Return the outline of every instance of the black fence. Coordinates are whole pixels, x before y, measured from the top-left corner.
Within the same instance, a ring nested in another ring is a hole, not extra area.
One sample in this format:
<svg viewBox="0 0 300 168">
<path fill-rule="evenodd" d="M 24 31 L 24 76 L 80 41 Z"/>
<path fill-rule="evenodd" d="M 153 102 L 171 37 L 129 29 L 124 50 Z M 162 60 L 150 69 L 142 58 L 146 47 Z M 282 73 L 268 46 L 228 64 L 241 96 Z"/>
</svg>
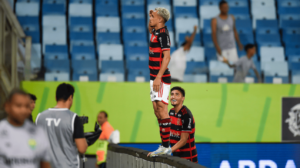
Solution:
<svg viewBox="0 0 300 168">
<path fill-rule="evenodd" d="M 188 161 L 189 160 L 182 159 L 178 157 L 168 156 L 166 155 L 154 157 L 147 157 L 148 151 L 143 150 L 135 148 L 127 147 L 122 147 L 118 145 L 113 144 L 109 144 L 107 158 L 107 168 L 205 168 L 205 167 L 199 164 Z"/>
</svg>

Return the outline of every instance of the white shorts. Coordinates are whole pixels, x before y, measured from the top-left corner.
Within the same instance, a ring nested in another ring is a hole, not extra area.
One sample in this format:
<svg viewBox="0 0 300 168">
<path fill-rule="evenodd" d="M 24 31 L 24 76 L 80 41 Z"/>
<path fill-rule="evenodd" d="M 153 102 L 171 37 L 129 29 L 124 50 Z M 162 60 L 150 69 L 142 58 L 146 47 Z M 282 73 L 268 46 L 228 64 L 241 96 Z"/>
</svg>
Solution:
<svg viewBox="0 0 300 168">
<path fill-rule="evenodd" d="M 150 80 L 150 95 L 151 101 L 159 101 L 163 102 L 163 103 L 168 105 L 169 99 L 170 88 L 170 84 L 168 84 L 161 82 L 160 88 L 159 92 L 155 92 L 153 89 L 153 80 Z"/>
<path fill-rule="evenodd" d="M 222 56 L 220 56 L 217 52 L 217 57 L 219 61 L 223 61 L 223 57 L 225 57 L 229 62 L 234 63 L 239 60 L 237 59 L 239 58 L 238 56 L 237 49 L 235 48 L 230 49 L 222 50 Z"/>
</svg>

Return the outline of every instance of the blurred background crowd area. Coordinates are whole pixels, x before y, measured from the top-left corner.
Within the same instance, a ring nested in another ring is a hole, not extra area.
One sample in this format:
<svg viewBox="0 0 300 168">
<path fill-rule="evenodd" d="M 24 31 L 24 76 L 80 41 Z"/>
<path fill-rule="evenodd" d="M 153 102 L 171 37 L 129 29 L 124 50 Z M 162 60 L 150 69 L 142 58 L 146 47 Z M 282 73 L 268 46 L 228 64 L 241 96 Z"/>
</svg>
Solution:
<svg viewBox="0 0 300 168">
<path fill-rule="evenodd" d="M 58 81 L 101 81 L 120 82 L 124 81 L 139 82 L 149 81 L 148 59 L 149 55 L 149 33 L 147 29 L 149 10 L 158 7 L 164 7 L 170 11 L 172 17 L 166 24 L 170 34 L 171 46 L 171 55 L 185 41 L 185 37 L 193 32 L 194 25 L 198 26 L 193 45 L 186 57 L 186 68 L 183 82 L 232 82 L 235 70 L 230 68 L 224 63 L 217 61 L 216 51 L 211 35 L 211 19 L 220 13 L 219 6 L 220 0 L 8 0 L 25 34 L 32 37 L 31 58 L 31 72 L 35 74 L 33 80 Z M 300 0 L 227 0 L 229 11 L 236 19 L 236 27 L 241 42 L 244 46 L 250 43 L 256 45 L 257 52 L 253 59 L 255 65 L 264 83 L 300 83 Z M 249 71 L 246 82 L 258 82 L 254 72 Z M 238 50 L 239 57 L 245 55 L 245 51 Z"/>
</svg>

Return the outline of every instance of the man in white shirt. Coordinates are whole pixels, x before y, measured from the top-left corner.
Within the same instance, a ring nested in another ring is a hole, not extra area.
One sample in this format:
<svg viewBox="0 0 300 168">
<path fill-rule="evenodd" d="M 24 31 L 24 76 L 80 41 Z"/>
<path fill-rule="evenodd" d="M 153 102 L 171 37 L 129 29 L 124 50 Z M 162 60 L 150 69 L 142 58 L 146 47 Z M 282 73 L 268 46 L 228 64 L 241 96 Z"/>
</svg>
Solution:
<svg viewBox="0 0 300 168">
<path fill-rule="evenodd" d="M 21 90 L 15 90 L 10 93 L 5 104 L 5 111 L 8 117 L 0 121 L 0 168 L 50 168 L 50 162 L 51 158 L 49 153 L 50 147 L 48 139 L 42 128 L 36 126 L 31 122 L 27 118 L 29 117 L 31 108 L 30 107 L 30 99 L 28 94 Z"/>
<path fill-rule="evenodd" d="M 186 55 L 189 51 L 191 47 L 195 37 L 197 29 L 197 26 L 194 26 L 194 31 L 192 35 L 190 37 L 186 36 L 185 38 L 185 42 L 181 45 L 182 46 L 172 53 L 171 58 L 169 65 L 169 69 L 172 75 L 171 77 L 171 81 L 178 82 L 182 82 L 186 68 Z"/>
</svg>

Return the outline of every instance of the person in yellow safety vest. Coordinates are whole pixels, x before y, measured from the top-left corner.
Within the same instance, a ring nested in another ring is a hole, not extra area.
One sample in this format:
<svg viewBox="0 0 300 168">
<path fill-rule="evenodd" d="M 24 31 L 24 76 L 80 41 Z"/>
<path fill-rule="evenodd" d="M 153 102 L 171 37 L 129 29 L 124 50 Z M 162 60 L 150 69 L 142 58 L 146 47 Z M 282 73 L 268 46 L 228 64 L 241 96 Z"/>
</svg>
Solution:
<svg viewBox="0 0 300 168">
<path fill-rule="evenodd" d="M 99 167 L 100 168 L 106 168 L 106 159 L 107 151 L 108 141 L 111 135 L 114 130 L 113 128 L 108 121 L 108 116 L 107 112 L 103 111 L 101 111 L 98 113 L 97 120 L 98 122 L 101 127 L 102 132 L 99 138 L 98 143 L 98 148 L 96 153 L 97 157 L 97 164 Z"/>
</svg>

